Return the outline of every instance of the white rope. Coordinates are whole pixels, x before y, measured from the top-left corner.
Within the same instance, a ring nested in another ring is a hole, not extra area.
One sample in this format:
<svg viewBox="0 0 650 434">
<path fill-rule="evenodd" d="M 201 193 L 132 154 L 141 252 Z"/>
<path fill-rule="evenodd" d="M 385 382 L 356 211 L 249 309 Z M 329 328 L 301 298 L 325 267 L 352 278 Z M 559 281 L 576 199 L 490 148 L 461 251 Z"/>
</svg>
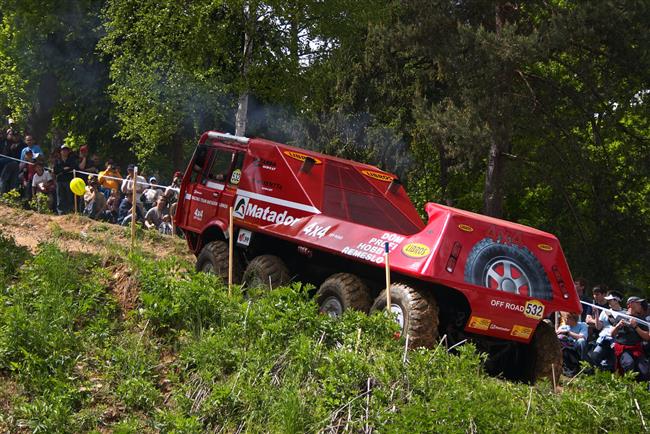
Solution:
<svg viewBox="0 0 650 434">
<path fill-rule="evenodd" d="M 581 301 L 582 304 L 587 305 L 599 310 L 609 312 L 613 314 L 613 316 L 619 317 L 623 317 L 629 319 L 634 319 L 637 323 L 641 323 L 649 327 L 650 327 L 650 323 L 637 317 L 628 314 L 622 311 L 617 311 L 607 308 L 602 307 L 585 301 Z"/>
</svg>

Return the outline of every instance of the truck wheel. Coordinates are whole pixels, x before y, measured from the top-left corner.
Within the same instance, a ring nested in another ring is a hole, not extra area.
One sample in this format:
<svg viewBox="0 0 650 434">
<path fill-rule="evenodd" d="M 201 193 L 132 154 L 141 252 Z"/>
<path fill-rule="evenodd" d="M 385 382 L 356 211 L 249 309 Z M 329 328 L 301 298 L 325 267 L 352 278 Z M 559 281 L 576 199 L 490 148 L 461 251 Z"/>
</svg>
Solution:
<svg viewBox="0 0 650 434">
<path fill-rule="evenodd" d="M 345 310 L 350 309 L 358 310 L 365 313 L 369 312 L 371 305 L 371 300 L 369 294 L 369 290 L 363 282 L 358 277 L 353 274 L 347 273 L 338 273 L 329 277 L 320 287 L 316 294 L 316 299 L 320 307 L 320 312 L 326 313 L 332 317 L 338 317 L 342 315 Z"/>
<path fill-rule="evenodd" d="M 490 238 L 486 238 L 474 245 L 467 258 L 464 274 L 465 281 L 473 284 L 503 291 L 535 298 L 552 299 L 552 288 L 545 272 L 541 264 L 533 254 L 525 247 L 498 243 Z"/>
<path fill-rule="evenodd" d="M 438 307 L 434 297 L 422 291 L 401 283 L 391 284 L 391 311 L 396 315 L 396 319 L 403 335 L 409 334 L 409 348 L 428 347 L 432 347 L 437 339 L 438 333 Z M 386 290 L 383 290 L 376 299 L 371 308 L 371 312 L 386 309 Z"/>
<path fill-rule="evenodd" d="M 227 241 L 213 241 L 206 244 L 202 249 L 196 261 L 196 270 L 204 272 L 212 273 L 220 277 L 223 281 L 227 281 L 228 277 L 228 262 L 229 258 Z M 241 265 L 238 256 L 235 254 L 233 258 L 233 280 L 236 284 L 240 281 L 241 271 Z"/>
<path fill-rule="evenodd" d="M 274 255 L 266 254 L 255 257 L 246 268 L 242 279 L 245 286 L 250 287 L 266 287 L 270 284 L 273 288 L 287 284 L 290 280 L 289 271 L 283 260 Z"/>
<path fill-rule="evenodd" d="M 528 347 L 528 362 L 529 371 L 527 376 L 529 381 L 533 383 L 543 378 L 549 378 L 552 382 L 553 372 L 555 375 L 555 382 L 558 382 L 563 369 L 562 352 L 560 344 L 552 325 L 545 321 L 541 321 L 538 326 Z"/>
</svg>

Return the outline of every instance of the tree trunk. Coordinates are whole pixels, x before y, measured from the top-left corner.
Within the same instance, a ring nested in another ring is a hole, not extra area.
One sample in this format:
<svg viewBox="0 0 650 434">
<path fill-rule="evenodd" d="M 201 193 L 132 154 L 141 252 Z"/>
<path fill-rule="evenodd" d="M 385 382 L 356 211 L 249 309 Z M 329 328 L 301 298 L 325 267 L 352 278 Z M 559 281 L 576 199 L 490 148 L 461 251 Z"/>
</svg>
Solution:
<svg viewBox="0 0 650 434">
<path fill-rule="evenodd" d="M 172 165 L 174 171 L 179 170 L 183 171 L 184 161 L 185 161 L 183 153 L 183 149 L 184 141 L 182 135 L 178 134 L 174 136 L 172 142 L 172 150 L 171 148 L 172 156 Z"/>
<path fill-rule="evenodd" d="M 484 189 L 484 214 L 500 218 L 503 214 L 504 187 L 506 174 L 506 158 L 504 154 L 510 152 L 511 144 L 512 125 L 511 121 L 512 115 L 512 109 L 510 98 L 512 83 L 512 67 L 505 62 L 501 67 L 499 83 L 494 83 L 494 89 L 492 115 L 488 121 L 492 136 L 489 150 L 485 184 Z M 510 7 L 508 3 L 498 3 L 495 8 L 495 31 L 497 39 L 501 38 L 502 29 L 506 22 L 506 8 Z"/>
<path fill-rule="evenodd" d="M 29 114 L 26 127 L 26 133 L 34 136 L 39 143 L 44 143 L 43 141 L 50 127 L 54 108 L 59 97 L 58 78 L 52 73 L 46 73 L 41 77 L 37 92 L 37 99 L 36 103 Z"/>
<path fill-rule="evenodd" d="M 242 86 L 238 100 L 238 107 L 235 120 L 236 128 L 235 134 L 243 137 L 246 133 L 248 109 L 249 92 L 248 75 L 250 66 L 252 62 L 253 46 L 254 35 L 257 18 L 255 11 L 251 12 L 248 2 L 244 4 L 244 14 L 245 24 L 243 52 L 240 78 Z"/>
</svg>

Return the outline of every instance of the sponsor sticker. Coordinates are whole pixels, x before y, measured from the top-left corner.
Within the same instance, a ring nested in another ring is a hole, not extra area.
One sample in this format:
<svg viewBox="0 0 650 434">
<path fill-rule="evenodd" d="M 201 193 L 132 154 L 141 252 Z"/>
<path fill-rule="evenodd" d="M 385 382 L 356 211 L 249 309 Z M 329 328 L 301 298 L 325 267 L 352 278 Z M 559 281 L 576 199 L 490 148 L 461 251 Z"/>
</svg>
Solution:
<svg viewBox="0 0 650 434">
<path fill-rule="evenodd" d="M 543 244 L 538 244 L 537 246 L 540 250 L 547 251 L 552 251 L 553 249 L 553 247 L 547 244 L 545 244 L 541 243 Z"/>
<path fill-rule="evenodd" d="M 544 313 L 545 307 L 540 301 L 534 300 L 526 302 L 524 309 L 524 316 L 535 319 L 541 319 Z"/>
<path fill-rule="evenodd" d="M 532 328 L 519 325 L 514 325 L 512 329 L 510 335 L 516 337 L 526 339 L 528 339 L 531 335 L 533 331 L 533 329 Z"/>
<path fill-rule="evenodd" d="M 239 169 L 237 169 L 232 172 L 232 173 L 230 181 L 231 184 L 235 185 L 239 184 L 241 177 L 241 170 Z"/>
<path fill-rule="evenodd" d="M 461 231 L 468 232 L 472 232 L 474 231 L 473 227 L 470 226 L 465 224 L 459 224 L 458 227 Z"/>
<path fill-rule="evenodd" d="M 237 240 L 237 244 L 243 246 L 249 246 L 252 236 L 252 235 L 251 231 L 244 229 L 240 229 L 239 232 Z"/>
<path fill-rule="evenodd" d="M 488 330 L 490 327 L 491 321 L 490 319 L 474 316 L 473 315 L 470 319 L 468 327 L 471 328 L 481 330 Z"/>
<path fill-rule="evenodd" d="M 391 182 L 394 178 L 394 177 L 388 174 L 383 173 L 369 170 L 362 170 L 362 172 L 365 176 L 381 181 L 387 182 Z"/>
<path fill-rule="evenodd" d="M 409 243 L 403 247 L 402 252 L 405 255 L 412 258 L 422 258 L 428 256 L 430 253 L 430 248 L 424 244 L 418 243 Z"/>
<path fill-rule="evenodd" d="M 313 164 L 322 164 L 321 160 L 312 156 L 293 151 L 286 150 L 285 149 L 284 154 L 296 160 L 303 162 L 305 161 L 307 157 L 313 158 L 312 159 L 316 162 Z"/>
<path fill-rule="evenodd" d="M 496 324 L 490 324 L 489 328 L 490 330 L 494 330 L 506 332 L 509 332 L 510 330 L 509 328 L 503 327 Z"/>
<path fill-rule="evenodd" d="M 243 196 L 237 196 L 235 203 L 235 207 L 233 211 L 233 216 L 242 219 L 250 218 L 262 220 L 272 224 L 282 224 L 286 226 L 290 226 L 296 223 L 298 219 L 288 214 L 287 210 L 280 212 L 271 210 L 270 206 L 265 207 L 250 203 L 250 198 Z"/>
<path fill-rule="evenodd" d="M 201 221 L 203 218 L 203 210 L 197 208 L 193 214 L 193 218 L 196 220 Z"/>
</svg>

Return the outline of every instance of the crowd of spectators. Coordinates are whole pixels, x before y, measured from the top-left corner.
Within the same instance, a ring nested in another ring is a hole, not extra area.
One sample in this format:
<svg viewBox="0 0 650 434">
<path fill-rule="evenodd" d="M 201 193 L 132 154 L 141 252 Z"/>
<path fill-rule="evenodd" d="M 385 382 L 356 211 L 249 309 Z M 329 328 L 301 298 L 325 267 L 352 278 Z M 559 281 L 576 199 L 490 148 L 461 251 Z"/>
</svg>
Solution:
<svg viewBox="0 0 650 434">
<path fill-rule="evenodd" d="M 118 166 L 110 158 L 103 165 L 98 154 L 91 153 L 88 145 L 83 145 L 76 152 L 66 145 L 54 148 L 47 156 L 32 135 L 22 136 L 11 122 L 9 128 L 0 135 L 0 194 L 4 194 L 13 190 L 17 191 L 26 205 L 39 195 L 46 201 L 49 210 L 60 215 L 70 213 L 75 209 L 75 200 L 79 212 L 91 218 L 127 226 L 131 222 L 133 206 L 133 191 L 135 187 L 135 208 L 137 221 L 148 229 L 171 235 L 173 231 L 172 220 L 177 200 L 181 177 L 180 172 L 176 172 L 171 185 L 167 187 L 161 186 L 155 177 L 151 176 L 148 180 L 139 172 L 136 177 L 133 164 L 129 164 L 124 178 Z M 75 176 L 83 179 L 86 186 L 84 195 L 76 197 L 70 188 L 70 183 Z"/>
<path fill-rule="evenodd" d="M 562 347 L 564 367 L 564 373 L 569 376 L 575 376 L 580 370 L 580 362 L 585 361 L 595 368 L 619 373 L 636 372 L 638 381 L 650 381 L 650 334 L 648 324 L 650 320 L 650 310 L 646 300 L 637 296 L 629 296 L 626 300 L 621 292 L 607 289 L 605 285 L 594 286 L 591 298 L 586 295 L 587 283 L 583 278 L 575 280 L 575 285 L 583 305 L 582 315 L 572 313 L 562 312 L 555 330 Z"/>
</svg>

